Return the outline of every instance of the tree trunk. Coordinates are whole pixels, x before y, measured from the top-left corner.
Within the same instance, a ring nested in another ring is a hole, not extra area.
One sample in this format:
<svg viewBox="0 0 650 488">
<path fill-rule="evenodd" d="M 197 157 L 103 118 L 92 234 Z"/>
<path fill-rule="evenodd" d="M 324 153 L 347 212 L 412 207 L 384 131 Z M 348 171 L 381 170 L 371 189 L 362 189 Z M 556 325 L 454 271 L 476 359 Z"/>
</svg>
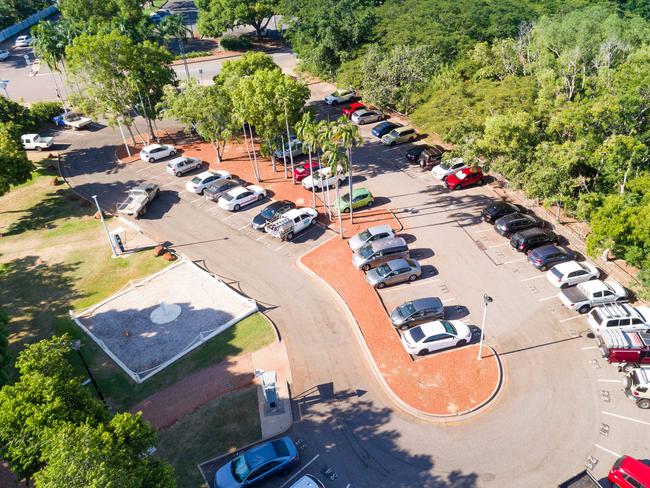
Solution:
<svg viewBox="0 0 650 488">
<path fill-rule="evenodd" d="M 284 168 L 284 174 L 285 180 L 288 176 L 287 171 L 287 162 L 285 145 L 284 140 L 284 136 L 281 136 L 282 151 Z"/>
<path fill-rule="evenodd" d="M 217 162 L 220 163 L 222 162 L 222 159 L 219 148 L 219 141 L 217 140 L 212 143 L 214 149 L 217 157 Z"/>
<path fill-rule="evenodd" d="M 343 238 L 343 229 L 341 217 L 341 212 L 339 203 L 340 201 L 340 192 L 338 176 L 335 181 L 336 189 L 336 194 L 337 210 L 339 225 L 339 233 L 341 237 L 342 240 Z"/>
<path fill-rule="evenodd" d="M 137 142 L 134 135 L 130 124 L 125 124 L 132 140 L 133 145 L 136 146 L 137 146 Z"/>
<path fill-rule="evenodd" d="M 313 173 L 312 158 L 311 147 L 308 152 L 309 163 L 310 171 L 310 175 L 312 182 L 312 206 L 315 210 L 316 208 L 315 185 L 314 187 L 313 183 Z"/>
<path fill-rule="evenodd" d="M 350 213 L 349 211 L 350 219 L 350 224 L 353 225 L 353 197 L 352 199 L 353 194 L 352 171 L 351 148 L 348 148 L 348 178 L 349 180 L 348 184 L 349 188 L 350 208 Z"/>
</svg>

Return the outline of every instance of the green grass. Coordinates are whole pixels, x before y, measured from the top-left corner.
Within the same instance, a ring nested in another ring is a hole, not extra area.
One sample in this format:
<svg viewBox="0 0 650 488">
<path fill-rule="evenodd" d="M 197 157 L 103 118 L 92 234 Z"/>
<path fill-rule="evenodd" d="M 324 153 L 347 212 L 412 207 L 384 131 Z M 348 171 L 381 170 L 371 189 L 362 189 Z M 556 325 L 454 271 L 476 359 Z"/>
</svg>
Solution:
<svg viewBox="0 0 650 488">
<path fill-rule="evenodd" d="M 229 452 L 260 439 L 261 435 L 256 389 L 252 388 L 244 391 L 234 393 L 210 403 L 183 419 L 171 428 L 159 432 L 158 455 L 171 463 L 175 470 L 179 488 L 196 488 L 205 484 L 197 466 L 198 462 Z"/>
</svg>

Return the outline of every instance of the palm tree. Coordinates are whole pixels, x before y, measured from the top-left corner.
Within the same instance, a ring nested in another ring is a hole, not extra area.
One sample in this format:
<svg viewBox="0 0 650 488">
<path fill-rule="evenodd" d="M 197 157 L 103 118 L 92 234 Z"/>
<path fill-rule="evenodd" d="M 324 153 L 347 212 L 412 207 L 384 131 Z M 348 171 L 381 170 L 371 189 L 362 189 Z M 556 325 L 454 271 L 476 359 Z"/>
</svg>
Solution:
<svg viewBox="0 0 650 488">
<path fill-rule="evenodd" d="M 321 169 L 322 155 L 327 145 L 331 143 L 333 136 L 333 125 L 328 121 L 321 120 L 316 126 L 316 135 L 315 133 L 316 142 L 315 147 L 317 151 L 317 159 L 319 167 L 319 174 Z M 329 202 L 329 187 L 328 185 L 326 197 L 327 202 L 324 201 L 324 206 L 327 208 L 328 214 L 331 220 L 331 208 Z M 324 191 L 321 184 L 321 189 Z"/>
<path fill-rule="evenodd" d="M 185 24 L 182 15 L 170 15 L 164 19 L 158 24 L 157 28 L 160 35 L 163 39 L 173 38 L 176 39 L 183 61 L 187 78 L 189 79 L 190 75 L 185 54 L 184 43 L 191 31 Z"/>
<path fill-rule="evenodd" d="M 303 147 L 307 147 L 308 153 L 308 158 L 310 171 L 310 175 L 313 182 L 312 152 L 312 149 L 317 147 L 318 140 L 317 139 L 317 127 L 312 118 L 311 114 L 307 112 L 304 112 L 301 120 L 295 125 L 296 134 L 299 140 L 302 141 Z M 315 189 L 315 185 L 312 185 L 312 207 L 316 209 Z"/>
<path fill-rule="evenodd" d="M 337 144 L 330 142 L 325 145 L 322 157 L 323 163 L 329 167 L 331 171 L 331 174 L 335 176 L 335 183 L 337 207 L 339 226 L 339 232 L 342 239 L 343 237 L 343 231 L 340 206 L 338 203 L 340 200 L 340 190 L 338 176 L 339 173 L 344 174 L 348 171 L 349 166 L 347 156 Z"/>
<path fill-rule="evenodd" d="M 353 214 L 352 201 L 353 193 L 352 170 L 352 160 L 351 158 L 352 148 L 363 144 L 363 139 L 360 134 L 358 126 L 352 123 L 346 118 L 346 117 L 342 117 L 335 123 L 334 134 L 334 139 L 336 142 L 340 142 L 347 152 L 348 172 L 348 178 L 350 205 L 349 207 L 350 217 L 350 223 L 353 224 Z"/>
<path fill-rule="evenodd" d="M 55 24 L 49 21 L 42 21 L 36 25 L 30 30 L 33 37 L 33 50 L 37 57 L 43 60 L 50 70 L 54 80 L 55 86 L 61 100 L 65 112 L 66 109 L 65 104 L 64 93 L 59 87 L 56 79 L 55 72 L 61 72 L 59 65 L 64 69 L 65 48 L 71 41 L 65 26 L 60 23 Z"/>
</svg>

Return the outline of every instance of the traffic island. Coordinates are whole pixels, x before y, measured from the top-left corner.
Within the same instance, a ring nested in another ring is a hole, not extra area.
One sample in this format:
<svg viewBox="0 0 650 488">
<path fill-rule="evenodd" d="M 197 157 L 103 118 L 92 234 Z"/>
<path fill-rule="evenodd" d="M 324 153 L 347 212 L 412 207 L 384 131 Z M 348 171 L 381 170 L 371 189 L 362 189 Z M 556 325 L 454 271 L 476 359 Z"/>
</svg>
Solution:
<svg viewBox="0 0 650 488">
<path fill-rule="evenodd" d="M 306 254 L 299 260 L 300 264 L 326 282 L 344 301 L 356 321 L 360 338 L 371 358 L 373 367 L 390 395 L 403 410 L 423 418 L 448 418 L 468 414 L 482 407 L 495 397 L 502 383 L 502 368 L 498 357 L 493 349 L 484 346 L 481 360 L 477 359 L 479 346 L 475 344 L 415 358 L 406 353 L 400 341 L 399 334 L 392 325 L 376 291 L 365 282 L 364 273 L 355 269 L 351 264 L 351 253 L 346 240 L 335 237 Z M 385 223 L 394 225 L 395 220 L 387 219 L 383 222 L 373 222 L 365 227 Z"/>
</svg>

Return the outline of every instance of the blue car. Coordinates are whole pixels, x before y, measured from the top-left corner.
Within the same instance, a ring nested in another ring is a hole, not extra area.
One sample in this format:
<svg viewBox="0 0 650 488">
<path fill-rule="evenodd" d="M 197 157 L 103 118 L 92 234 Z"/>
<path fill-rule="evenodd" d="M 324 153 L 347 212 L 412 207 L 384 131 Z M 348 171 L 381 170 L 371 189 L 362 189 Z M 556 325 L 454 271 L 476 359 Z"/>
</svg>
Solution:
<svg viewBox="0 0 650 488">
<path fill-rule="evenodd" d="M 290 437 L 286 436 L 281 438 L 259 444 L 247 450 L 220 468 L 215 475 L 215 488 L 237 488 L 250 486 L 277 474 L 287 472 L 298 463 L 299 455 L 296 446 Z"/>
<path fill-rule="evenodd" d="M 401 124 L 394 123 L 385 121 L 378 124 L 371 130 L 371 134 L 379 138 L 386 134 L 387 134 L 397 127 L 401 127 Z"/>
</svg>

